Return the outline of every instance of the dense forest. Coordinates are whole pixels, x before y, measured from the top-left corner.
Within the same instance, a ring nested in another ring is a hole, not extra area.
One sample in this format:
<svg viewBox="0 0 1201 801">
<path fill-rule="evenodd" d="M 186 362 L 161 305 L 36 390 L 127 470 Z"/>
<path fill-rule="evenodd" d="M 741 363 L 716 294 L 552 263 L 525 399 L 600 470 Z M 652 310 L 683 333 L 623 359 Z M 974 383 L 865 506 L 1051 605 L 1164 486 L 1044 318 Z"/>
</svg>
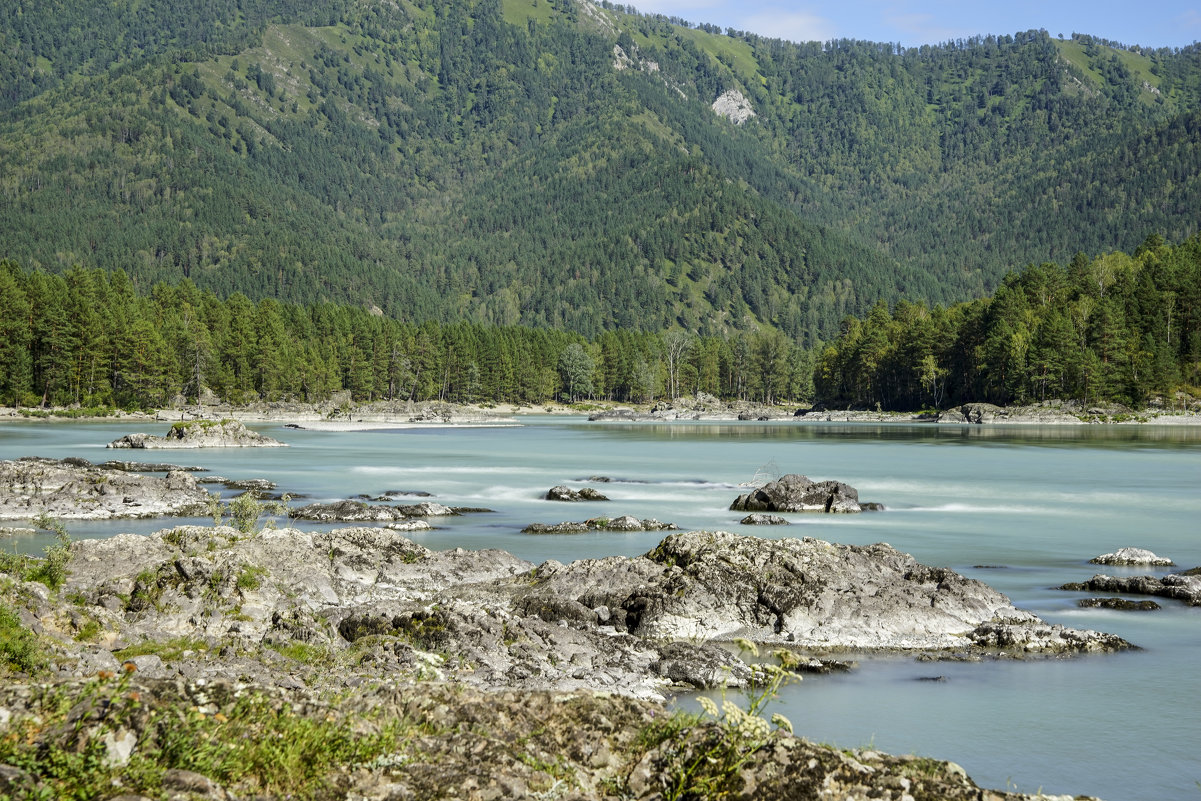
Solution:
<svg viewBox="0 0 1201 801">
<path fill-rule="evenodd" d="M 678 330 L 660 333 L 610 329 L 590 341 L 575 333 L 535 327 L 498 327 L 472 322 L 408 324 L 355 306 L 327 304 L 296 305 L 265 298 L 255 303 L 239 292 L 224 300 L 186 279 L 175 285 L 157 284 L 149 294 L 138 294 L 125 272 L 74 268 L 61 275 L 23 268 L 8 260 L 0 262 L 0 405 L 156 408 L 172 403 L 277 401 L 324 402 L 339 396 L 351 401 L 424 401 L 537 403 L 594 399 L 640 402 L 695 392 L 773 402 L 811 397 L 812 359 L 774 328 L 722 337 L 697 337 Z"/>
<path fill-rule="evenodd" d="M 814 379 L 819 402 L 830 406 L 891 409 L 944 408 L 967 401 L 985 400 L 1001 405 L 1057 399 L 1075 399 L 1085 403 L 1118 402 L 1139 407 L 1152 394 L 1167 394 L 1182 384 L 1201 395 L 1201 238 L 1195 237 L 1173 248 L 1153 235 L 1132 255 L 1114 251 L 1091 260 L 1078 253 L 1067 266 L 1044 262 L 1007 275 L 992 297 L 945 308 L 900 300 L 892 309 L 880 303 L 864 318 L 847 318 L 838 337 L 819 354 Z"/>
<path fill-rule="evenodd" d="M 0 262 L 0 404 L 153 407 L 182 402 L 327 401 L 339 393 L 353 401 L 438 399 L 459 402 L 536 404 L 600 399 L 639 403 L 703 391 L 726 399 L 896 410 L 943 408 L 972 400 L 1006 404 L 1055 399 L 1141 404 L 1151 395 L 1201 385 L 1201 236 L 1172 247 L 1152 236 L 1132 255 L 1115 251 L 1090 260 L 1078 254 L 1066 267 L 1050 261 L 1009 274 L 992 297 L 945 307 L 907 301 L 875 305 L 864 318 L 845 318 L 840 336 L 816 354 L 772 327 L 720 336 L 697 336 L 681 331 L 606 330 L 592 338 L 557 329 L 472 323 L 404 322 L 354 306 L 323 303 L 304 306 L 267 299 L 253 302 L 239 292 L 224 300 L 186 279 L 139 295 L 125 273 L 75 267 L 60 275 Z"/>
<path fill-rule="evenodd" d="M 901 298 L 944 306 L 988 294 L 1012 265 L 1134 248 L 1151 232 L 1177 243 L 1196 233 L 1201 202 L 1201 48 L 1152 49 L 1033 31 L 909 49 L 858 41 L 795 44 L 579 0 L 204 0 L 116 0 L 106 3 L 17 0 L 0 5 L 0 256 L 59 275 L 100 268 L 144 294 L 160 283 L 214 292 L 222 302 L 274 300 L 289 308 L 347 304 L 447 331 L 456 320 L 504 331 L 519 325 L 570 330 L 593 342 L 605 331 L 642 332 L 652 339 L 677 328 L 717 343 L 772 328 L 807 350 L 837 335 L 843 318 Z M 713 112 L 713 100 L 730 90 L 740 91 L 756 114 L 739 126 Z"/>
</svg>

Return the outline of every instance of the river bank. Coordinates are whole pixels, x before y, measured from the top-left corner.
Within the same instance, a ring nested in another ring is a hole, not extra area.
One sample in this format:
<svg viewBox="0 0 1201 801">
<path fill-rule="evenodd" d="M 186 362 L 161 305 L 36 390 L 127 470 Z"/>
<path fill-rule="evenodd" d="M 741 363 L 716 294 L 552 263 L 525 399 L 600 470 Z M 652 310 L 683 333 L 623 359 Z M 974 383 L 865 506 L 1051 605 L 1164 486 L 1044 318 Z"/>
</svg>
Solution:
<svg viewBox="0 0 1201 801">
<path fill-rule="evenodd" d="M 52 572 L 4 569 L 6 641 L 2 670 L 11 674 L 0 696 L 0 738 L 0 791 L 19 799 L 83 783 L 156 796 L 182 789 L 210 798 L 271 797 L 283 764 L 245 765 L 179 758 L 180 737 L 192 748 L 239 750 L 245 737 L 292 739 L 296 716 L 306 720 L 330 742 L 359 738 L 355 759 L 324 761 L 309 781 L 329 789 L 318 797 L 429 798 L 520 798 L 552 790 L 578 798 L 661 798 L 673 792 L 748 798 L 1032 798 L 979 789 L 959 767 L 936 759 L 888 756 L 870 748 L 845 751 L 792 737 L 792 724 L 766 707 L 779 684 L 834 666 L 820 654 L 881 651 L 938 659 L 1039 658 L 1129 648 L 1120 638 L 1046 624 L 979 582 L 922 564 L 886 546 L 845 547 L 808 539 L 765 540 L 719 532 L 672 534 L 646 555 L 533 565 L 500 550 L 434 552 L 386 529 L 358 527 L 319 533 L 288 529 L 181 526 L 153 534 L 76 542 Z M 720 714 L 712 703 L 699 715 L 666 712 L 667 695 L 687 688 L 730 691 Z M 72 751 L 94 757 L 63 776 L 54 770 Z M 437 764 L 436 794 L 428 772 Z"/>
<path fill-rule="evenodd" d="M 510 403 L 466 404 L 431 401 L 417 403 L 381 401 L 357 404 L 341 399 L 321 403 L 263 402 L 241 405 L 218 404 L 181 406 L 150 411 L 94 410 L 69 407 L 47 409 L 0 407 L 0 419 L 23 420 L 128 420 L 132 423 L 172 423 L 199 420 L 235 419 L 243 423 L 285 423 L 300 428 L 325 431 L 362 431 L 403 428 L 439 427 L 448 425 L 483 426 L 519 425 L 523 416 L 566 416 L 587 415 L 591 422 L 758 421 L 813 423 L 829 422 L 924 423 L 943 425 L 1201 425 L 1201 402 L 1179 398 L 1170 406 L 1159 399 L 1139 410 L 1117 405 L 1086 405 L 1078 402 L 1055 400 L 1021 406 L 1001 407 L 985 403 L 971 403 L 947 409 L 898 412 L 846 409 L 839 410 L 791 405 L 767 405 L 743 401 L 727 402 L 704 393 L 647 404 L 633 404 L 599 401 L 570 404 L 519 405 Z"/>
</svg>

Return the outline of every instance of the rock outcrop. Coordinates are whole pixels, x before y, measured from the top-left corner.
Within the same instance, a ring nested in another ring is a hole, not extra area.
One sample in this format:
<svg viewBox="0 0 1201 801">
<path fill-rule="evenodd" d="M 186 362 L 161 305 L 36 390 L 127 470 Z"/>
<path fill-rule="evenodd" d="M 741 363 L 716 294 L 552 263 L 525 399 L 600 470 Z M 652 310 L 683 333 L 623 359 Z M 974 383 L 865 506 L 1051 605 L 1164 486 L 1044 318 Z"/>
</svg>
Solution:
<svg viewBox="0 0 1201 801">
<path fill-rule="evenodd" d="M 1190 606 L 1201 606 L 1201 571 L 1186 571 L 1182 573 L 1173 573 L 1161 577 L 1145 576 L 1115 577 L 1098 574 L 1086 581 L 1063 584 L 1059 589 L 1071 591 L 1106 592 L 1126 594 L 1147 595 L 1178 600 Z"/>
<path fill-rule="evenodd" d="M 487 689 L 602 690 L 659 699 L 676 687 L 743 686 L 755 669 L 719 645 L 741 637 L 787 650 L 792 664 L 804 664 L 807 651 L 900 651 L 958 658 L 1021 657 L 1118 649 L 1129 645 L 1115 637 L 1047 625 L 983 584 L 945 569 L 927 567 L 885 545 L 851 548 L 808 539 L 765 540 L 725 533 L 693 532 L 671 535 L 647 555 L 532 565 L 502 551 L 432 551 L 385 528 L 349 528 L 326 532 L 268 529 L 249 536 L 229 527 L 182 526 L 149 536 L 129 535 L 73 543 L 68 580 L 56 603 L 41 589 L 24 613 L 45 635 L 59 637 L 58 663 L 83 675 L 114 664 L 113 652 L 134 644 L 183 642 L 196 645 L 164 650 L 161 662 L 139 667 L 162 675 L 215 680 L 226 678 L 337 690 L 393 678 L 448 678 Z M 298 651 L 325 656 L 296 663 L 279 655 Z M 90 626 L 91 645 L 76 636 Z"/>
<path fill-rule="evenodd" d="M 645 519 L 641 520 L 629 515 L 625 515 L 612 518 L 592 518 L 588 520 L 576 522 L 568 521 L 555 524 L 534 523 L 522 529 L 523 534 L 576 534 L 600 531 L 619 532 L 634 532 L 675 530 L 679 528 L 674 524 L 661 522 L 655 519 Z"/>
<path fill-rule="evenodd" d="M 1118 637 L 1046 624 L 1033 615 L 1015 608 L 1004 596 L 984 584 L 946 569 L 925 566 L 887 545 L 839 546 L 809 538 L 768 540 L 720 532 L 688 532 L 669 536 L 644 557 L 583 560 L 564 566 L 549 561 L 533 573 L 534 584 L 546 592 L 575 600 L 588 608 L 606 607 L 609 626 L 644 638 L 697 641 L 744 639 L 818 649 L 998 652 L 1011 656 L 1117 650 L 1130 646 Z"/>
<path fill-rule="evenodd" d="M 1115 552 L 1101 555 L 1089 560 L 1091 564 L 1111 566 L 1150 566 L 1171 567 L 1176 565 L 1171 559 L 1158 556 L 1149 550 L 1137 548 L 1128 547 L 1119 549 Z"/>
<path fill-rule="evenodd" d="M 33 457 L 0 462 L 0 519 L 30 519 L 42 514 L 65 519 L 87 519 L 140 518 L 202 514 L 208 507 L 210 496 L 190 473 L 173 469 L 163 477 L 141 475 L 122 468 L 110 469 L 93 465 L 86 460 L 77 458 L 54 460 Z"/>
<path fill-rule="evenodd" d="M 1162 608 L 1156 602 L 1148 600 L 1140 601 L 1133 601 L 1125 598 L 1106 597 L 1102 598 L 1091 598 L 1078 600 L 1077 605 L 1082 608 L 1100 608 L 1124 611 L 1153 611 Z"/>
<path fill-rule="evenodd" d="M 731 510 L 751 512 L 795 512 L 856 513 L 862 511 L 857 490 L 841 482 L 833 481 L 815 482 L 805 476 L 797 474 L 788 474 L 749 493 L 739 496 L 731 505 Z"/>
<path fill-rule="evenodd" d="M 544 499 L 554 501 L 569 502 L 592 501 L 610 501 L 608 497 L 591 487 L 585 487 L 578 490 L 563 485 L 559 485 L 549 489 Z"/>
<path fill-rule="evenodd" d="M 251 447 L 285 447 L 284 443 L 248 429 L 239 421 L 231 419 L 216 420 L 200 420 L 175 423 L 164 437 L 140 433 L 130 434 L 109 443 L 108 448 L 168 449 Z"/>
</svg>

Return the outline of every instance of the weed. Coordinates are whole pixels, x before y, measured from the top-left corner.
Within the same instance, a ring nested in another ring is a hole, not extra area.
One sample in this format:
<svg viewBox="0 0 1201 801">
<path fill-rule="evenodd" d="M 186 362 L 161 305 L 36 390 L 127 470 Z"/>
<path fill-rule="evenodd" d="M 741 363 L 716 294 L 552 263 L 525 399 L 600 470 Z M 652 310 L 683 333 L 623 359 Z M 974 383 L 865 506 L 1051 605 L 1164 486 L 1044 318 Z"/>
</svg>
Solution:
<svg viewBox="0 0 1201 801">
<path fill-rule="evenodd" d="M 46 659 L 35 634 L 22 625 L 19 617 L 15 611 L 5 604 L 0 604 L 0 672 L 14 671 L 34 675 L 40 673 L 46 664 Z"/>
<path fill-rule="evenodd" d="M 239 590 L 248 590 L 252 591 L 260 588 L 262 584 L 262 579 L 269 573 L 266 569 L 260 566 L 246 565 L 241 565 L 235 581 L 236 585 Z"/>
</svg>

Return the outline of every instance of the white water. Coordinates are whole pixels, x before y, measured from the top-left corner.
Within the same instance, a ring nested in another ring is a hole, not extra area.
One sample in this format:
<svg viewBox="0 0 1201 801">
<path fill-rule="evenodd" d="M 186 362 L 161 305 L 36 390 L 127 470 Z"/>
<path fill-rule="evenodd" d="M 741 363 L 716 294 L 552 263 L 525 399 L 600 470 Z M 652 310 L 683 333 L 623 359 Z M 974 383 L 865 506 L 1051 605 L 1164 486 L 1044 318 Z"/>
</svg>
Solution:
<svg viewBox="0 0 1201 801">
<path fill-rule="evenodd" d="M 848 747 L 866 746 L 957 761 L 983 786 L 1055 793 L 1088 793 L 1113 801 L 1201 798 L 1201 612 L 1164 599 L 1159 612 L 1131 613 L 1076 608 L 1078 595 L 1049 588 L 1102 571 L 1086 560 L 1124 546 L 1146 547 L 1187 567 L 1201 565 L 1201 429 L 1136 427 L 1062 427 L 1035 428 L 766 423 L 596 424 L 548 417 L 517 428 L 323 432 L 257 427 L 293 446 L 287 449 L 136 452 L 99 450 L 103 444 L 135 429 L 126 424 L 12 422 L 0 425 L 0 457 L 77 455 L 98 462 L 110 458 L 200 464 L 227 478 L 272 478 L 282 490 L 325 500 L 396 490 L 425 490 L 447 505 L 487 506 L 496 512 L 453 519 L 441 530 L 412 536 L 430 548 L 501 547 L 533 562 L 646 552 L 662 537 L 654 533 L 530 537 L 518 533 L 525 524 L 628 514 L 674 522 L 684 528 L 727 529 L 769 537 L 812 536 L 843 543 L 888 542 L 929 564 L 944 565 L 987 582 L 1049 621 L 1118 633 L 1145 649 L 1134 653 L 1045 662 L 917 663 L 905 659 L 866 660 L 851 674 L 807 678 L 786 690 L 779 707 L 802 735 Z M 834 517 L 795 517 L 796 526 L 743 528 L 727 505 L 765 465 L 819 479 L 839 479 L 859 488 L 861 499 L 884 502 L 885 513 Z M 555 484 L 596 487 L 615 500 L 603 505 L 551 503 L 540 497 Z M 70 524 L 75 537 L 161 529 L 167 520 Z M 12 546 L 36 552 L 45 542 L 27 537 Z M 609 476 L 614 482 L 588 484 L 590 476 Z M 140 429 L 162 434 L 163 424 Z"/>
</svg>

